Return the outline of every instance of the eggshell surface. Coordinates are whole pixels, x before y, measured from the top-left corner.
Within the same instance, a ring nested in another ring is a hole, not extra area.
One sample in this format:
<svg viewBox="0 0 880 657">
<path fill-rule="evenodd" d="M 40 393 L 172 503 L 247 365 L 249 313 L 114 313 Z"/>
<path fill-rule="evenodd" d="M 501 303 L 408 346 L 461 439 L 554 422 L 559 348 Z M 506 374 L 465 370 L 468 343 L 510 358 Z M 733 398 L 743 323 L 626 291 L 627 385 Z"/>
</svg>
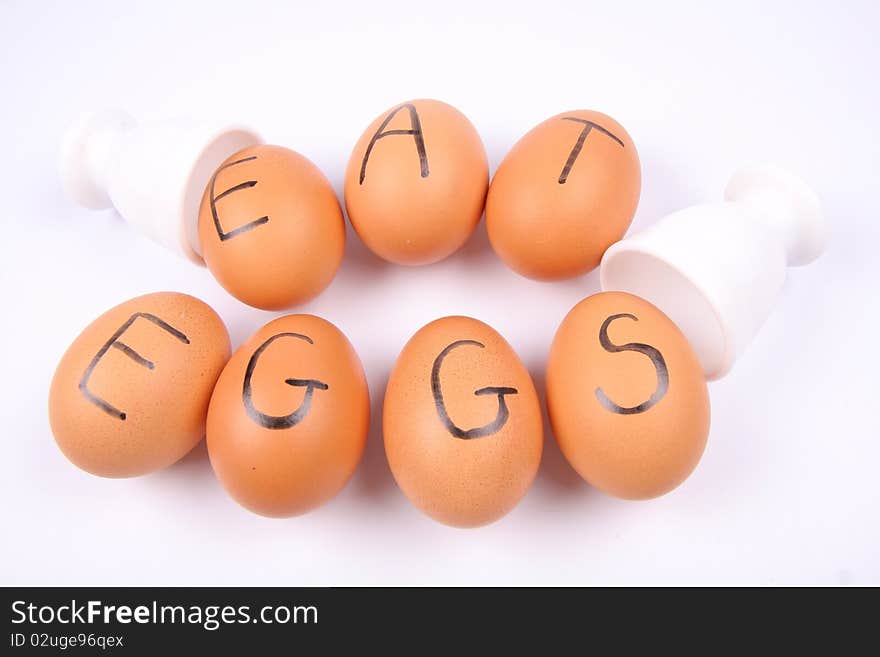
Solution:
<svg viewBox="0 0 880 657">
<path fill-rule="evenodd" d="M 211 463 L 222 485 L 239 504 L 256 513 L 275 518 L 302 514 L 326 502 L 342 490 L 360 462 L 368 435 L 370 411 L 369 393 L 361 362 L 345 335 L 331 323 L 316 316 L 303 314 L 281 317 L 263 326 L 233 354 L 217 383 L 208 411 L 207 442 Z"/>
<path fill-rule="evenodd" d="M 207 410 L 213 387 L 230 354 L 229 335 L 221 319 L 208 305 L 193 297 L 175 292 L 161 292 L 133 298 L 107 311 L 88 326 L 68 348 L 57 368 L 49 390 L 49 420 L 56 442 L 67 458 L 86 472 L 105 477 L 127 477 L 145 474 L 173 464 L 188 452 L 204 437 Z"/>
<path fill-rule="evenodd" d="M 424 265 L 446 258 L 462 246 L 474 230 L 482 214 L 488 185 L 488 161 L 483 144 L 475 128 L 463 114 L 448 104 L 435 100 L 413 100 L 398 105 L 384 112 L 369 125 L 354 147 L 345 175 L 345 204 L 352 225 L 368 248 L 384 260 L 403 265 Z"/>
<path fill-rule="evenodd" d="M 258 145 L 241 150 L 228 158 L 217 170 L 206 188 L 201 202 L 198 221 L 200 243 L 206 264 L 219 283 L 231 294 L 245 303 L 258 308 L 276 310 L 303 303 L 316 296 L 330 284 L 340 266 L 345 244 L 345 228 L 341 207 L 329 181 L 315 165 L 298 153 L 280 146 Z"/>
<path fill-rule="evenodd" d="M 551 347 L 546 376 L 548 410 L 553 430 L 565 458 L 588 483 L 612 495 L 630 500 L 657 497 L 677 487 L 695 469 L 706 444 L 710 422 L 710 407 L 707 386 L 698 360 L 677 326 L 660 310 L 639 297 L 619 292 L 604 292 L 584 299 L 569 312 L 557 331 Z"/>
<path fill-rule="evenodd" d="M 540 405 L 531 377 L 509 344 L 492 327 L 472 318 L 456 316 L 439 319 L 420 329 L 404 347 L 389 378 L 383 408 L 385 449 L 390 467 L 400 488 L 415 506 L 434 519 L 457 527 L 473 527 L 493 522 L 509 512 L 525 494 L 538 471 L 543 447 L 543 430 Z"/>
<path fill-rule="evenodd" d="M 529 278 L 540 280 L 560 280 L 583 274 L 597 267 L 605 250 L 624 235 L 634 216 L 640 195 L 641 181 L 639 158 L 634 144 L 623 126 L 610 117 L 595 111 L 577 110 L 557 115 L 538 125 L 518 141 L 500 164 L 493 178 L 486 201 L 487 230 L 494 250 L 512 269 Z"/>
</svg>

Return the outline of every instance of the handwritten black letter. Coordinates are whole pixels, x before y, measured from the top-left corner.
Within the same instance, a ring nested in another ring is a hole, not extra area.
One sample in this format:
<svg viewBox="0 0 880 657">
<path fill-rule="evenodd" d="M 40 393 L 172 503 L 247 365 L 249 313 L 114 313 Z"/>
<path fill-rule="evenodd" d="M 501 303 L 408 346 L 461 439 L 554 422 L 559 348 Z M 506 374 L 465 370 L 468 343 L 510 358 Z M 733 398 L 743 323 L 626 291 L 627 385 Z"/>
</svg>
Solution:
<svg viewBox="0 0 880 657">
<path fill-rule="evenodd" d="M 588 120 L 575 117 L 562 117 L 562 120 L 567 120 L 583 124 L 585 124 L 574 146 L 571 151 L 560 175 L 558 181 L 559 184 L 565 184 L 569 174 L 582 149 L 587 137 L 594 128 L 613 139 L 622 147 L 624 147 L 623 141 L 606 129 L 596 123 Z"/>
<path fill-rule="evenodd" d="M 297 387 L 306 387 L 304 398 L 298 408 L 284 416 L 276 416 L 265 414 L 254 407 L 252 396 L 252 377 L 260 356 L 271 343 L 282 337 L 291 337 L 303 340 L 314 345 L 313 339 L 305 335 L 289 332 L 284 332 L 271 337 L 258 347 L 252 355 L 248 363 L 243 383 L 242 397 L 244 406 L 249 417 L 258 424 L 269 429 L 287 429 L 294 426 L 304 419 L 310 410 L 314 389 L 328 390 L 329 386 L 323 382 L 313 379 L 302 379 L 290 378 L 285 380 L 286 384 Z"/>
<path fill-rule="evenodd" d="M 210 207 L 216 231 L 221 241 L 225 241 L 268 222 L 270 217 L 264 216 L 243 225 L 228 232 L 224 232 L 217 211 L 216 202 L 228 195 L 241 190 L 252 188 L 259 183 L 255 180 L 249 180 L 236 185 L 215 196 L 215 185 L 218 174 L 225 169 L 240 164 L 257 159 L 256 155 L 231 162 L 220 167 L 213 175 L 210 182 L 209 197 Z"/>
<path fill-rule="evenodd" d="M 91 392 L 88 388 L 88 382 L 95 368 L 110 348 L 116 348 L 140 365 L 151 370 L 155 369 L 155 364 L 143 357 L 129 346 L 119 340 L 123 333 L 139 318 L 146 319 L 186 344 L 190 344 L 188 337 L 160 318 L 152 314 L 139 312 L 131 315 L 99 350 L 85 370 L 78 385 L 79 390 L 88 400 L 109 414 L 123 421 L 126 420 L 126 413 Z"/>
<path fill-rule="evenodd" d="M 359 184 L 363 184 L 365 178 L 367 163 L 376 141 L 387 136 L 398 135 L 409 135 L 413 136 L 419 158 L 422 178 L 429 177 L 428 162 L 420 120 L 417 110 L 412 104 L 407 103 L 396 108 L 385 118 L 371 139 L 365 153 L 360 171 Z M 408 130 L 395 130 L 383 131 L 395 116 L 404 108 L 409 111 L 412 129 Z"/>
<path fill-rule="evenodd" d="M 608 328 L 613 321 L 620 318 L 627 318 L 638 322 L 638 317 L 631 314 L 623 313 L 609 316 L 602 324 L 599 333 L 599 341 L 603 349 L 611 353 L 615 353 L 627 351 L 636 351 L 649 357 L 656 370 L 658 383 L 656 389 L 649 399 L 642 403 L 632 407 L 623 407 L 610 400 L 601 388 L 597 387 L 595 391 L 596 396 L 603 407 L 612 412 L 624 415 L 643 413 L 658 403 L 667 394 L 669 383 L 669 376 L 665 360 L 660 351 L 650 345 L 639 343 L 629 343 L 619 346 L 612 343 L 608 336 Z"/>
<path fill-rule="evenodd" d="M 436 358 L 433 364 L 431 376 L 431 387 L 436 409 L 441 421 L 447 429 L 454 437 L 462 439 L 470 439 L 488 436 L 494 434 L 504 426 L 509 416 L 509 412 L 504 395 L 518 393 L 517 389 L 510 387 L 485 387 L 477 390 L 473 393 L 478 396 L 487 395 L 497 395 L 498 401 L 498 410 L 495 420 L 481 427 L 464 430 L 455 425 L 449 416 L 446 409 L 440 384 L 440 367 L 445 357 L 455 348 L 465 345 L 470 345 L 482 348 L 486 347 L 482 343 L 472 340 L 458 340 L 445 347 Z"/>
</svg>

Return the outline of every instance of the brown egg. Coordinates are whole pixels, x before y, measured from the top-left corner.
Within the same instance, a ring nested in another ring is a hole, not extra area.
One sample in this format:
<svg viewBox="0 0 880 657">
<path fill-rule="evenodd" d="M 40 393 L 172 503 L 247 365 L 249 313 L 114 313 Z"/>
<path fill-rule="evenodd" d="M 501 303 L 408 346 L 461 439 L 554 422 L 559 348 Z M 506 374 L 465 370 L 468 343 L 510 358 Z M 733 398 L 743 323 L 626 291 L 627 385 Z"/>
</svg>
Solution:
<svg viewBox="0 0 880 657">
<path fill-rule="evenodd" d="M 302 155 L 280 146 L 258 145 L 241 150 L 228 158 L 214 174 L 204 192 L 198 218 L 199 239 L 205 262 L 219 283 L 231 294 L 246 304 L 263 309 L 282 309 L 306 302 L 317 295 L 329 285 L 338 270 L 343 255 L 345 240 L 344 220 L 339 202 L 329 182 L 317 167 Z"/>
<path fill-rule="evenodd" d="M 604 252 L 611 244 L 621 239 L 632 221 L 639 200 L 641 181 L 639 159 L 633 142 L 622 126 L 610 117 L 595 111 L 577 110 L 557 115 L 538 125 L 515 144 L 500 165 L 493 178 L 486 202 L 487 230 L 494 250 L 513 269 L 524 276 L 540 280 L 559 280 L 583 274 L 597 267 Z"/>
<path fill-rule="evenodd" d="M 510 511 L 524 496 L 539 468 L 543 444 L 543 428 L 539 401 L 530 375 L 509 344 L 492 327 L 472 318 L 456 316 L 439 319 L 420 329 L 403 348 L 390 376 L 384 402 L 384 441 L 389 464 L 399 486 L 415 506 L 436 520 L 453 526 L 472 527 L 494 522 Z"/>
<path fill-rule="evenodd" d="M 345 180 L 345 204 L 351 223 L 366 246 L 383 259 L 402 265 L 423 265 L 442 260 L 460 248 L 472 233 L 482 215 L 488 184 L 488 162 L 480 137 L 468 119 L 451 105 L 435 100 L 412 100 L 385 111 L 371 123 L 355 146 L 348 164 Z"/>
<path fill-rule="evenodd" d="M 567 460 L 586 481 L 609 494 L 628 499 L 644 499 L 659 496 L 675 488 L 693 471 L 703 453 L 710 425 L 710 404 L 701 366 L 682 333 L 666 315 L 642 298 L 621 292 L 607 292 L 590 296 L 575 306 L 564 319 L 553 340 L 547 368 L 547 401 L 553 431 Z"/>
<path fill-rule="evenodd" d="M 327 501 L 341 491 L 359 464 L 368 434 L 370 411 L 369 393 L 362 365 L 350 342 L 340 330 L 326 320 L 310 315 L 289 315 L 269 322 L 252 336 L 234 354 L 218 380 L 208 411 L 207 442 L 211 463 L 221 483 L 238 503 L 256 513 L 274 518 L 302 514 Z"/>
<path fill-rule="evenodd" d="M 68 459 L 87 472 L 104 477 L 127 477 L 145 474 L 173 464 L 188 452 L 204 437 L 206 413 L 214 385 L 230 354 L 229 336 L 221 318 L 207 305 L 194 297 L 174 292 L 160 292 L 134 298 L 107 311 L 88 326 L 69 347 L 57 367 L 49 392 L 49 421 L 57 443 Z"/>
</svg>

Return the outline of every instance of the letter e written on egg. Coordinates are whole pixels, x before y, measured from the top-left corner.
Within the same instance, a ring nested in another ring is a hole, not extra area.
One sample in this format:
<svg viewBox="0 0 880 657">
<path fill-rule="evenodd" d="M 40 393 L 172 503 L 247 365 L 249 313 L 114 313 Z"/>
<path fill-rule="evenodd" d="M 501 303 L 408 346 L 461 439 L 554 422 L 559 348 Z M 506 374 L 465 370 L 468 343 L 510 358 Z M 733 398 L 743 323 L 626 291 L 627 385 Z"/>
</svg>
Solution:
<svg viewBox="0 0 880 657">
<path fill-rule="evenodd" d="M 407 103 L 392 110 L 379 126 L 367 146 L 360 170 L 359 181 L 360 186 L 364 183 L 368 161 L 375 145 L 378 140 L 390 136 L 412 136 L 419 158 L 421 177 L 425 178 L 429 176 L 429 168 L 420 118 L 417 110 L 413 104 Z M 410 114 L 411 129 L 405 130 L 401 129 L 385 130 L 388 125 L 399 112 L 406 108 Z"/>
<path fill-rule="evenodd" d="M 218 214 L 217 202 L 229 195 L 243 190 L 253 188 L 259 183 L 255 180 L 248 180 L 235 185 L 218 194 L 215 193 L 216 177 L 224 170 L 257 159 L 257 156 L 250 156 L 226 164 L 217 169 L 210 181 L 209 188 L 209 202 L 215 228 L 221 242 L 230 239 L 264 224 L 269 221 L 269 216 L 262 216 L 254 220 L 225 233 Z"/>
<path fill-rule="evenodd" d="M 584 126 L 579 135 L 566 161 L 558 180 L 558 184 L 565 184 L 571 171 L 583 148 L 585 141 L 594 128 L 615 141 L 622 147 L 624 147 L 624 142 L 611 132 L 600 125 L 594 122 L 576 117 L 563 117 L 560 119 L 583 124 Z"/>
<path fill-rule="evenodd" d="M 119 350 L 140 366 L 151 370 L 155 369 L 155 363 L 145 358 L 134 349 L 120 340 L 123 335 L 138 319 L 147 320 L 176 339 L 186 344 L 190 344 L 190 340 L 183 333 L 155 315 L 148 313 L 139 312 L 131 315 L 99 350 L 86 368 L 77 386 L 84 397 L 110 415 L 122 421 L 126 420 L 126 413 L 89 390 L 88 383 L 95 368 L 111 348 Z"/>
</svg>

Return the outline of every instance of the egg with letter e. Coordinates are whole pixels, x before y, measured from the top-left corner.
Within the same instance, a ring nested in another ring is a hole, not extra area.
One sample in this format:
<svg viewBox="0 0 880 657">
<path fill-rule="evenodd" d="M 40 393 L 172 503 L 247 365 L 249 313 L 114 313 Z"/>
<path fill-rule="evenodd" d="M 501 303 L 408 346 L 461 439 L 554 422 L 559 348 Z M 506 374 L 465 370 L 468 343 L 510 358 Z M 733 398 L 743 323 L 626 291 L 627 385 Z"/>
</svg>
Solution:
<svg viewBox="0 0 880 657">
<path fill-rule="evenodd" d="M 105 477 L 126 477 L 142 475 L 170 465 L 188 453 L 204 436 L 208 405 L 215 383 L 230 354 L 230 340 L 224 322 L 207 304 L 189 295 L 172 292 L 160 292 L 137 297 L 112 308 L 88 325 L 64 353 L 52 380 L 49 393 L 49 420 L 56 442 L 67 458 L 86 472 Z"/>
<path fill-rule="evenodd" d="M 207 443 L 210 460 L 218 478 L 233 499 L 255 513 L 272 517 L 284 517 L 302 514 L 326 502 L 342 490 L 360 462 L 368 434 L 370 411 L 369 393 L 362 365 L 351 343 L 337 327 L 322 318 L 305 314 L 283 316 L 264 325 L 235 352 L 219 378 L 210 404 L 207 423 Z"/>
<path fill-rule="evenodd" d="M 305 157 L 287 148 L 269 145 L 258 145 L 243 149 L 229 157 L 216 171 L 208 183 L 201 202 L 198 219 L 199 239 L 205 263 L 216 279 L 229 293 L 248 305 L 269 310 L 283 309 L 306 302 L 329 286 L 340 265 L 345 245 L 344 217 L 334 190 L 322 172 Z"/>
<path fill-rule="evenodd" d="M 621 292 L 605 292 L 585 298 L 568 313 L 557 331 L 551 347 L 546 376 L 548 411 L 557 442 L 569 463 L 588 483 L 614 496 L 629 499 L 647 499 L 667 493 L 684 481 L 696 466 L 704 450 L 710 426 L 710 407 L 707 388 L 699 361 L 679 329 L 665 314 L 642 298 Z"/>
<path fill-rule="evenodd" d="M 415 506 L 435 520 L 458 527 L 475 527 L 495 521 L 511 510 L 524 496 L 539 468 L 543 445 L 543 428 L 539 401 L 529 373 L 505 339 L 487 324 L 468 317 L 453 316 L 435 320 L 418 331 L 405 345 L 393 369 L 386 390 L 383 413 L 385 451 L 390 467 L 400 488 Z"/>
<path fill-rule="evenodd" d="M 444 259 L 460 248 L 471 234 L 482 216 L 489 178 L 487 157 L 481 139 L 471 122 L 454 107 L 436 100 L 412 100 L 395 106 L 384 112 L 369 125 L 353 149 L 345 175 L 345 204 L 352 225 L 366 246 L 382 259 L 402 265 L 425 265 Z"/>
<path fill-rule="evenodd" d="M 494 250 L 509 267 L 526 277 L 539 280 L 560 280 L 583 274 L 597 267 L 605 250 L 623 237 L 634 216 L 640 195 L 641 177 L 638 154 L 630 136 L 620 124 L 609 116 L 588 109 L 561 113 L 538 125 L 516 143 L 498 167 L 491 184 L 486 203 L 487 231 Z"/>
</svg>

